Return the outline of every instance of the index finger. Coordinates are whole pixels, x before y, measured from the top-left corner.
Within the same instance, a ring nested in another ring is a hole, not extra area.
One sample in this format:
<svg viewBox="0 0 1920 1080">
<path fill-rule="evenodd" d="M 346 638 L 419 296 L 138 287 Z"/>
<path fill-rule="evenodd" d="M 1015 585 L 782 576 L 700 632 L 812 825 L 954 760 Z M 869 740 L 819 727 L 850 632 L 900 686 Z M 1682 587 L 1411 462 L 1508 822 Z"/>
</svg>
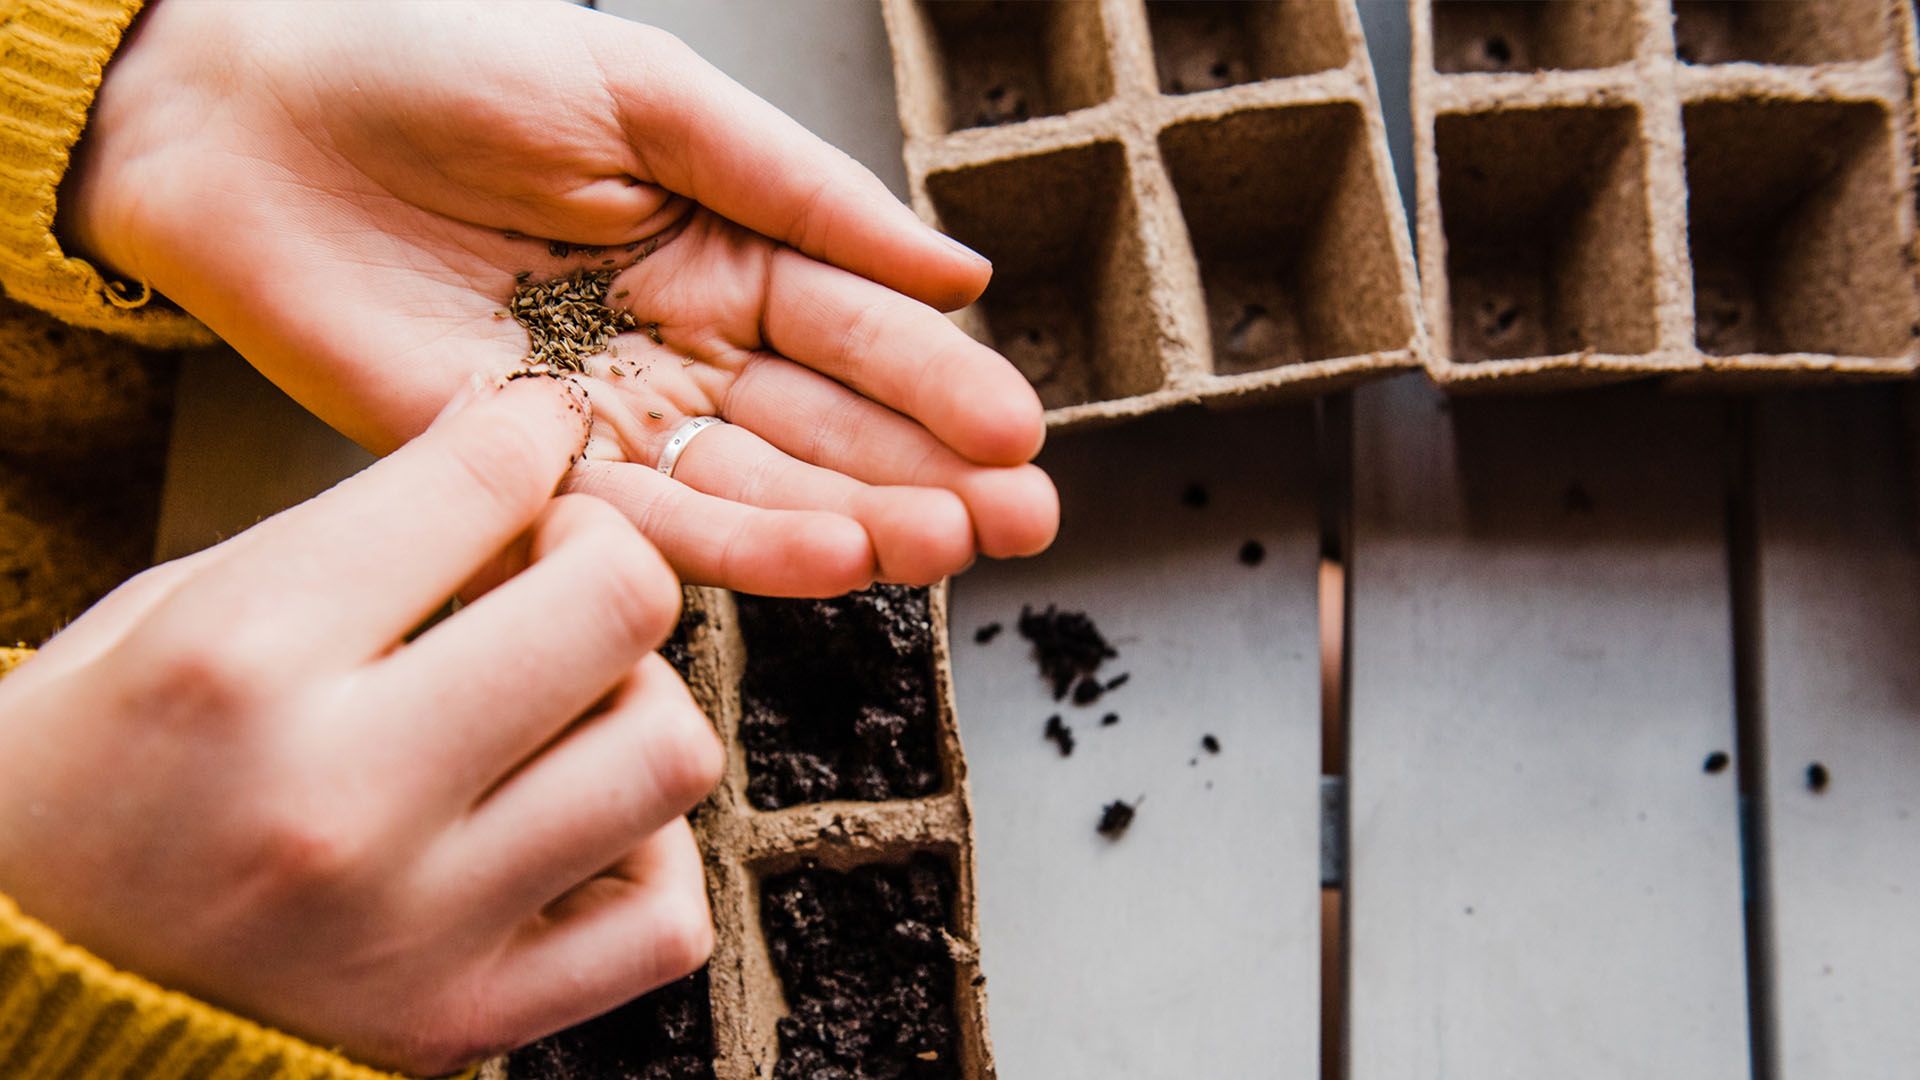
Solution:
<svg viewBox="0 0 1920 1080">
<path fill-rule="evenodd" d="M 925 225 L 866 168 L 712 66 L 671 35 L 650 27 L 627 24 L 625 33 L 599 33 L 588 40 L 601 63 L 626 136 L 651 182 L 689 197 L 738 224 L 941 309 L 953 310 L 977 299 L 992 272 L 988 260 Z"/>
<path fill-rule="evenodd" d="M 206 569 L 167 600 L 157 618 L 162 635 L 242 637 L 269 656 L 277 649 L 303 667 L 352 664 L 380 654 L 416 627 L 535 519 L 583 448 L 589 423 L 585 392 L 574 382 L 530 377 L 474 392 L 475 397 L 455 405 L 418 438 L 322 495 L 255 526 L 225 559 Z"/>
</svg>

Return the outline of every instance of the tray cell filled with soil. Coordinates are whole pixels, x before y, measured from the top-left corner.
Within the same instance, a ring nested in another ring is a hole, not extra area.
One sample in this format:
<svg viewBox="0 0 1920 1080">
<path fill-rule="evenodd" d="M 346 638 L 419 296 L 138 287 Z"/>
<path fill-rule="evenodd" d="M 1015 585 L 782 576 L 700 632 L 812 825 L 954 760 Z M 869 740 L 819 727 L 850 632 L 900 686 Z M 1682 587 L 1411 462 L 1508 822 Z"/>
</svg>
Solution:
<svg viewBox="0 0 1920 1080">
<path fill-rule="evenodd" d="M 1830 102 L 1704 101 L 1684 107 L 1690 248 L 1694 279 L 1696 341 L 1702 352 L 1715 355 L 1813 353 L 1868 357 L 1895 357 L 1909 349 L 1916 331 L 1915 291 L 1901 242 L 1899 164 L 1893 156 L 1889 114 L 1877 104 Z"/>
<path fill-rule="evenodd" d="M 740 738 L 747 756 L 747 801 L 759 811 L 834 800 L 880 801 L 928 796 L 942 787 L 939 732 L 941 719 L 934 651 L 935 634 L 927 589 L 884 585 L 827 601 L 738 596 L 735 604 L 746 657 L 740 688 Z"/>
<path fill-rule="evenodd" d="M 511 1053 L 505 1064 L 505 1076 L 514 1080 L 715 1080 L 715 1049 L 708 976 L 705 969 L 586 1022 Z"/>
<path fill-rule="evenodd" d="M 1444 73 L 1504 72 L 1604 68 L 1632 61 L 1642 24 L 1636 0 L 1439 0 L 1431 6 L 1434 68 Z"/>
<path fill-rule="evenodd" d="M 1000 125 L 1067 113 L 1107 101 L 1114 93 L 1108 42 L 1099 3 L 1034 3 L 1011 0 L 920 0 L 905 10 L 908 26 L 924 63 L 915 66 L 920 110 L 932 134 Z"/>
<path fill-rule="evenodd" d="M 951 947 L 955 931 L 956 879 L 947 858 L 923 852 L 900 862 L 873 862 L 841 870 L 805 864 L 763 878 L 759 888 L 761 931 L 787 1009 L 777 1022 L 778 1054 L 772 1075 L 777 1080 L 835 1077 L 845 1080 L 955 1080 L 976 1074 L 969 1066 L 964 1010 L 956 1005 L 959 978 Z"/>
<path fill-rule="evenodd" d="M 1146 394 L 1165 381 L 1139 214 L 1132 196 L 1125 153 L 1118 142 L 1099 141 L 1055 151 L 1010 158 L 928 175 L 925 186 L 942 228 L 995 263 L 994 277 L 981 301 L 961 317 L 963 326 L 1009 359 L 1029 379 L 1048 409 Z"/>
<path fill-rule="evenodd" d="M 1186 94 L 1256 81 L 1312 74 L 1345 66 L 1348 60 L 1348 41 L 1342 24 L 1340 6 L 1320 0 L 1149 0 L 1147 10 L 1159 87 L 1164 94 Z"/>
<path fill-rule="evenodd" d="M 1446 277 L 1451 307 L 1451 359 L 1466 362 L 1575 353 L 1640 354 L 1655 348 L 1657 334 L 1645 161 L 1636 108 L 1618 107 L 1528 108 L 1437 117 L 1435 129 L 1440 209 L 1446 245 Z"/>
<path fill-rule="evenodd" d="M 1776 65 L 1806 65 L 1871 59 L 1888 48 L 1886 4 L 1876 0 L 1678 0 L 1673 4 L 1675 56 L 1684 63 L 1703 65 L 1743 62 Z"/>
<path fill-rule="evenodd" d="M 1171 126 L 1160 134 L 1161 150 L 1178 197 L 1201 275 L 1214 370 L 1218 374 L 1240 374 L 1292 364 L 1408 348 L 1413 332 L 1388 214 L 1359 105 L 1336 102 L 1240 112 Z"/>
</svg>

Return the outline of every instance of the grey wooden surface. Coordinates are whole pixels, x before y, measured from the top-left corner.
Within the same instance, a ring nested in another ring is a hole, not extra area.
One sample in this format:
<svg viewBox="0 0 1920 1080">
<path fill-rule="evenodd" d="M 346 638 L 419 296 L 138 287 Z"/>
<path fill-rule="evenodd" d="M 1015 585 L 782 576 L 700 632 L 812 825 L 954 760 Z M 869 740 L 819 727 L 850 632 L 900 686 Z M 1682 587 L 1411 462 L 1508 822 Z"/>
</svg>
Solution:
<svg viewBox="0 0 1920 1080">
<path fill-rule="evenodd" d="M 1320 1010 L 1345 1008 L 1346 1036 L 1328 1047 L 1354 1077 L 1764 1077 L 1812 1080 L 1920 1076 L 1920 875 L 1920 547 L 1914 536 L 1920 453 L 1889 389 L 1774 398 L 1759 404 L 1753 550 L 1728 542 L 1729 470 L 1744 444 L 1729 401 L 1626 391 L 1443 405 L 1417 378 L 1356 393 L 1349 776 L 1353 805 L 1347 993 L 1322 1001 L 1318 967 L 1318 715 L 1313 568 L 1320 474 L 1305 407 L 1183 416 L 1061 439 L 1045 455 L 1066 497 L 1061 546 L 1038 561 L 977 567 L 954 584 L 958 691 L 977 800 L 990 1015 L 1006 1078 L 1310 1077 L 1320 1075 Z M 877 7 L 866 0 L 606 0 L 620 15 L 657 21 L 898 185 L 898 142 Z M 186 553 L 326 486 L 368 460 L 228 356 L 193 360 L 182 385 L 160 540 L 163 554 Z M 1116 640 L 1133 681 L 1091 710 L 1062 709 L 1079 739 L 1069 760 L 1039 738 L 1050 703 L 1010 628 L 1022 602 L 1085 607 Z M 1389 0 L 1361 3 L 1401 172 L 1406 160 L 1404 8 Z M 1750 910 L 1743 897 L 1739 773 L 1758 763 L 1753 836 L 1767 839 Z M 1754 560 L 1759 635 L 1735 635 L 1730 563 Z M 1112 845 L 1092 832 L 1102 802 L 1147 796 L 1132 833 Z M 1760 677 L 1747 701 L 1734 694 L 1735 641 L 1752 647 Z M 1242 540 L 1259 537 L 1268 555 L 1257 570 L 1234 561 Z M 1179 491 L 1195 479 L 1211 488 L 1205 512 L 1181 506 Z M 993 645 L 974 647 L 972 630 L 993 619 L 1010 627 Z M 1832 777 L 1824 793 L 1806 790 L 1805 765 L 1819 760 Z M 1749 971 L 1759 983 L 1762 1031 L 1749 1030 Z M 1715 749 L 1730 755 L 1724 773 L 1701 767 Z M 1218 758 L 1198 750 L 1206 732 L 1223 740 Z"/>
<path fill-rule="evenodd" d="M 1912 437 L 1893 393 L 1869 389 L 1768 400 L 1759 411 L 1757 476 L 1760 662 L 1763 674 L 1772 974 L 1782 1077 L 1891 1078 L 1920 1075 L 1920 788 L 1920 496 L 1910 453 Z M 1807 779 L 1813 765 L 1825 769 L 1829 782 L 1817 792 Z"/>
<path fill-rule="evenodd" d="M 1739 836 L 1734 772 L 1704 773 L 1706 755 L 1733 750 L 1732 635 L 1723 525 L 1724 405 L 1639 391 L 1450 403 L 1418 380 L 1401 380 L 1357 392 L 1350 719 L 1351 1075 L 1360 1080 L 1419 1076 L 1744 1077 L 1748 1075 Z"/>
</svg>

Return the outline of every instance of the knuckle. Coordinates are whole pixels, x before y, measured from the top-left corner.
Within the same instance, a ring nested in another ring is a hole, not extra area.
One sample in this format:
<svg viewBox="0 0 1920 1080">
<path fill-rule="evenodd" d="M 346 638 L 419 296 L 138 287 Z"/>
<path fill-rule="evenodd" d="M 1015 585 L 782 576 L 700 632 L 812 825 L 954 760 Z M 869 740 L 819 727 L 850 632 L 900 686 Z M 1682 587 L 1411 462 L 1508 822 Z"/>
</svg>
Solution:
<svg viewBox="0 0 1920 1080">
<path fill-rule="evenodd" d="M 200 722 L 219 721 L 247 715 L 271 695 L 277 663 L 258 633 L 208 631 L 176 633 L 155 647 L 141 665 L 147 676 L 136 683 L 144 713 L 156 719 Z"/>
<path fill-rule="evenodd" d="M 688 884 L 686 891 L 667 898 L 652 928 L 654 953 L 663 981 L 670 981 L 690 975 L 708 962 L 715 944 L 715 935 L 702 883 L 696 879 Z"/>
<path fill-rule="evenodd" d="M 639 648 L 652 649 L 665 642 L 679 616 L 682 596 L 678 581 L 651 545 L 623 522 L 620 531 L 608 529 L 596 542 L 597 550 L 593 554 L 601 575 L 604 601 L 616 630 Z"/>
<path fill-rule="evenodd" d="M 352 819 L 344 815 L 290 805 L 273 810 L 266 819 L 258 823 L 255 845 L 262 871 L 269 882 L 285 887 L 304 889 L 337 884 L 355 876 L 367 862 L 371 851 L 367 835 Z"/>
<path fill-rule="evenodd" d="M 715 731 L 703 713 L 688 699 L 659 710 L 654 722 L 657 726 L 647 757 L 661 798 L 680 811 L 690 808 L 706 796 L 720 780 L 725 764 L 725 751 Z"/>
</svg>

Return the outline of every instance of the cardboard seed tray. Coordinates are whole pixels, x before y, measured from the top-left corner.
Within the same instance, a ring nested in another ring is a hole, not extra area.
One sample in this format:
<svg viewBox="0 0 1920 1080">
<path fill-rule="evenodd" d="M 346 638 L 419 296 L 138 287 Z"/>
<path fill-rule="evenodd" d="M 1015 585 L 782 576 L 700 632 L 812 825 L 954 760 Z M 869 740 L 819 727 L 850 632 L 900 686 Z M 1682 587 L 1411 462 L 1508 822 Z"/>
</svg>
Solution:
<svg viewBox="0 0 1920 1080">
<path fill-rule="evenodd" d="M 939 777 L 934 790 L 924 796 L 870 802 L 843 800 L 807 803 L 769 811 L 756 809 L 748 797 L 750 770 L 743 721 L 742 687 L 753 661 L 741 628 L 740 599 L 720 590 L 689 588 L 680 649 L 666 649 L 720 733 L 727 750 L 727 771 L 718 789 L 693 813 L 693 824 L 705 856 L 710 901 L 716 926 L 716 947 L 707 969 L 715 1080 L 764 1080 L 775 1076 L 780 1053 L 779 1022 L 790 1009 L 768 945 L 762 909 L 763 884 L 799 869 L 847 870 L 874 863 L 903 866 L 916 857 L 935 857 L 951 876 L 950 921 L 941 944 L 952 964 L 955 1041 L 949 1052 L 956 1076 L 991 1079 L 995 1074 L 986 1021 L 984 978 L 980 975 L 971 805 L 954 711 L 945 585 L 924 591 L 930 643 L 920 667 L 930 691 Z M 487 1075 L 522 1080 L 594 1075 L 590 1056 L 568 1068 L 554 1065 L 538 1043 L 533 1050 L 490 1064 Z M 618 1032 L 618 1013 L 611 1032 L 604 1028 L 587 1038 L 609 1043 L 649 1033 Z"/>
<path fill-rule="evenodd" d="M 1057 428 L 1104 422 L 1193 402 L 1225 403 L 1296 391 L 1314 392 L 1421 364 L 1423 349 L 1410 247 L 1388 160 L 1377 92 L 1352 0 L 1299 2 L 884 0 L 914 205 L 925 218 L 995 261 L 995 278 L 981 301 L 955 316 L 963 327 L 1007 356 L 1033 382 Z"/>
<path fill-rule="evenodd" d="M 1915 209 L 1911 106 L 1913 9 L 1898 0 L 1777 0 L 1765 3 L 1611 0 L 1490 3 L 1412 0 L 1413 110 L 1422 288 L 1434 378 L 1457 389 L 1516 383 L 1545 386 L 1665 374 L 1684 381 L 1910 376 L 1920 355 L 1920 310 L 1914 278 Z"/>
</svg>

